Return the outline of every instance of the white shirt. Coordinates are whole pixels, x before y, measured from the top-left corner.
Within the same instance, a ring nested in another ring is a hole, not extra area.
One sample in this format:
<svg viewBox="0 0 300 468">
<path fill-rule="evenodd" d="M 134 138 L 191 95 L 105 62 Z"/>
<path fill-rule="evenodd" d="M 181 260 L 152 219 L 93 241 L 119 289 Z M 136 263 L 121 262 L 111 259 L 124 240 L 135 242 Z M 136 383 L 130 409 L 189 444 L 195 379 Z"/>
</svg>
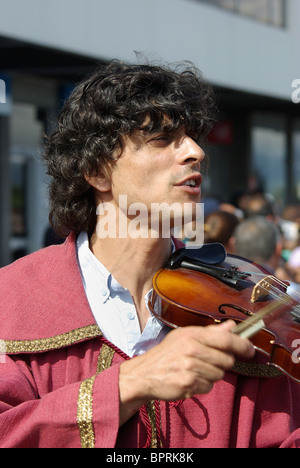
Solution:
<svg viewBox="0 0 300 468">
<path fill-rule="evenodd" d="M 81 233 L 77 239 L 77 252 L 78 260 L 84 287 L 88 301 L 97 324 L 106 338 L 129 356 L 142 354 L 155 345 L 162 341 L 170 329 L 159 321 L 151 312 L 148 307 L 148 300 L 152 293 L 152 289 L 145 295 L 145 303 L 150 313 L 150 317 L 147 322 L 145 329 L 141 332 L 137 312 L 130 293 L 128 289 L 122 287 L 113 277 L 110 273 L 94 255 L 89 248 L 89 243 L 87 233 Z M 160 308 L 157 302 L 155 312 L 158 313 Z"/>
</svg>

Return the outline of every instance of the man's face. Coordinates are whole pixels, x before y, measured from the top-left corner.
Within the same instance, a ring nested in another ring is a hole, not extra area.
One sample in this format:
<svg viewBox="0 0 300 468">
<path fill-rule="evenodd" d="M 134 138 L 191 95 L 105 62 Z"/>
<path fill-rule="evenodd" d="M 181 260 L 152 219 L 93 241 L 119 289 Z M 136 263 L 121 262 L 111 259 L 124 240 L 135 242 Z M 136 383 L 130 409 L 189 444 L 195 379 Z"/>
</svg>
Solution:
<svg viewBox="0 0 300 468">
<path fill-rule="evenodd" d="M 174 132 L 166 132 L 148 133 L 141 131 L 136 132 L 132 135 L 123 137 L 123 151 L 108 170 L 109 188 L 101 196 L 103 202 L 113 203 L 116 209 L 123 208 L 119 201 L 126 196 L 127 207 L 137 203 L 146 208 L 148 215 L 154 215 L 158 205 L 167 204 L 167 206 L 179 206 L 178 212 L 168 212 L 168 216 L 174 219 L 181 215 L 187 204 L 195 213 L 195 207 L 200 201 L 202 176 L 200 172 L 200 166 L 205 156 L 204 152 L 191 136 L 186 134 L 185 130 L 182 128 Z M 175 222 L 171 220 L 173 227 Z"/>
<path fill-rule="evenodd" d="M 119 195 L 127 195 L 129 203 L 140 202 L 145 204 L 150 208 L 151 203 L 160 203 L 165 202 L 170 204 L 176 202 L 183 203 L 200 201 L 202 177 L 200 173 L 200 164 L 205 155 L 202 149 L 192 138 L 186 134 L 184 128 L 172 133 L 160 132 L 152 134 L 141 132 L 137 132 L 131 136 L 124 137 L 123 152 L 113 166 L 110 174 L 111 182 L 111 191 L 113 199 L 117 204 Z"/>
</svg>

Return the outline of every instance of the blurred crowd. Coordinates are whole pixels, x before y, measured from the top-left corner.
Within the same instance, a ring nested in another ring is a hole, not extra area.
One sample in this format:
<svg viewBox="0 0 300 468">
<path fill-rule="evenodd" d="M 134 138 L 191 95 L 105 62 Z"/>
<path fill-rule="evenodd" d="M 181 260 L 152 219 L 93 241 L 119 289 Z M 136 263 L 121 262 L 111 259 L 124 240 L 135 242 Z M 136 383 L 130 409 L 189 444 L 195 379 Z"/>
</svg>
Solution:
<svg viewBox="0 0 300 468">
<path fill-rule="evenodd" d="M 289 282 L 294 289 L 300 291 L 300 204 L 286 206 L 279 215 L 272 196 L 262 192 L 256 193 L 241 193 L 236 195 L 230 204 L 211 199 L 204 200 L 205 217 L 204 232 L 204 243 L 221 242 L 229 254 L 234 254 L 255 262 L 267 269 L 281 280 Z"/>
</svg>

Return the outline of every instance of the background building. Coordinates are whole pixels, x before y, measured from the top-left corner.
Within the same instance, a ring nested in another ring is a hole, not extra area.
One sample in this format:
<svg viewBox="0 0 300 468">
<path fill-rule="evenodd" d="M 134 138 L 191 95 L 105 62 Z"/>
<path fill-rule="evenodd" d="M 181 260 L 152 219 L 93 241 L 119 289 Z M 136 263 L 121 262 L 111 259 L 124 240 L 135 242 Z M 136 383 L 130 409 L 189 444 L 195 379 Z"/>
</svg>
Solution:
<svg viewBox="0 0 300 468">
<path fill-rule="evenodd" d="M 117 58 L 130 62 L 147 59 L 171 62 L 189 60 L 195 63 L 214 86 L 219 98 L 219 120 L 211 137 L 210 158 L 210 171 L 205 184 L 205 194 L 227 201 L 238 191 L 246 189 L 251 184 L 261 184 L 265 190 L 273 194 L 280 207 L 300 198 L 300 105 L 292 101 L 292 93 L 298 97 L 295 79 L 300 79 L 300 0 L 150 0 L 50 0 L 0 0 L 0 265 L 5 265 L 21 255 L 41 248 L 48 222 L 47 180 L 40 156 L 43 143 L 43 134 L 49 132 L 63 101 L 74 85 L 99 62 Z"/>
</svg>

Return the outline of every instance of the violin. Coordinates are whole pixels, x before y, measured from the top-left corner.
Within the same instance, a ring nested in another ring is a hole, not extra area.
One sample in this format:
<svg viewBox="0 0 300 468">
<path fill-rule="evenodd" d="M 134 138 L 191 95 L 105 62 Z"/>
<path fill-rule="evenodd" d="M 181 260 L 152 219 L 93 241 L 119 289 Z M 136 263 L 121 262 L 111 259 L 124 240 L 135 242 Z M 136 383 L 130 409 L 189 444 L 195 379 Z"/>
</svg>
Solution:
<svg viewBox="0 0 300 468">
<path fill-rule="evenodd" d="M 206 326 L 212 324 L 217 324 L 229 319 L 236 321 L 236 326 L 233 332 L 243 337 L 250 338 L 257 350 L 267 356 L 268 363 L 281 371 L 294 380 L 300 383 L 300 307 L 297 293 L 290 292 L 289 283 L 283 282 L 270 273 L 267 269 L 256 263 L 234 255 L 227 255 L 222 244 L 205 244 L 201 248 L 193 249 L 182 248 L 174 252 L 163 268 L 156 273 L 153 279 L 153 293 L 149 303 L 149 308 L 158 319 L 171 328 L 176 328 L 186 326 Z M 155 304 L 158 298 L 161 302 L 160 315 L 155 312 Z"/>
</svg>

